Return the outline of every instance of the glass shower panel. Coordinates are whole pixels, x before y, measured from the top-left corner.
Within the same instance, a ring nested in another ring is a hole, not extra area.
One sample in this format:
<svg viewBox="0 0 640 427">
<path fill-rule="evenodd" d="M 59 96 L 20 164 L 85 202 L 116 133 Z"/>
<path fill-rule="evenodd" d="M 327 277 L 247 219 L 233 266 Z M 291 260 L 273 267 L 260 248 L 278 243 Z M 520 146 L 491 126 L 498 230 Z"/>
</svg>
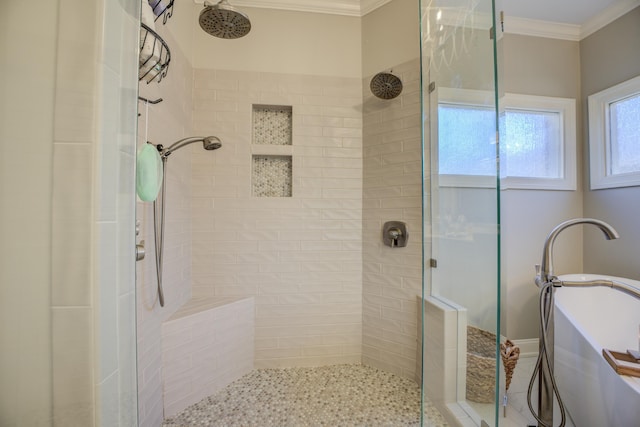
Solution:
<svg viewBox="0 0 640 427">
<path fill-rule="evenodd" d="M 496 338 L 499 334 L 499 214 L 497 116 L 496 101 L 497 96 L 494 25 L 494 2 L 490 0 L 423 0 L 421 25 L 423 77 L 424 156 L 425 280 L 423 316 L 423 386 L 425 401 L 429 401 L 452 423 L 454 418 L 466 424 L 498 426 L 497 396 L 499 365 Z"/>
</svg>

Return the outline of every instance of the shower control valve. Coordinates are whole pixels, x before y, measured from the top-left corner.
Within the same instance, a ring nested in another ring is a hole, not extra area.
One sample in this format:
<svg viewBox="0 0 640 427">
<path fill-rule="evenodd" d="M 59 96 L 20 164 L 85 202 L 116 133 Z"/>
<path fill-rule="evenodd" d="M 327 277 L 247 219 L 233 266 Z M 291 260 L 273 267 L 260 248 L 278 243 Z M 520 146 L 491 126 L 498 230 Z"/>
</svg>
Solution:
<svg viewBox="0 0 640 427">
<path fill-rule="evenodd" d="M 393 248 L 396 247 L 403 247 L 407 246 L 408 234 L 405 222 L 395 221 L 389 221 L 384 224 L 382 236 L 384 244 Z"/>
</svg>

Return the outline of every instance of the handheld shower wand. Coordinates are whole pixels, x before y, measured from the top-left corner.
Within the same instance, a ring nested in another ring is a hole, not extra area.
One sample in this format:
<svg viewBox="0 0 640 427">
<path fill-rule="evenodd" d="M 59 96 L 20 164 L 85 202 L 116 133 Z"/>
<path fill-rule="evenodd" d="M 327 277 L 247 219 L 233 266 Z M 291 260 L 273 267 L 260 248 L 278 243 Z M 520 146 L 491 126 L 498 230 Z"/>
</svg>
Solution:
<svg viewBox="0 0 640 427">
<path fill-rule="evenodd" d="M 204 150 L 214 150 L 220 148 L 222 144 L 219 138 L 215 136 L 209 136 L 205 137 L 190 137 L 182 139 L 174 143 L 167 148 L 165 148 L 160 144 L 156 146 L 161 155 L 163 160 L 175 151 L 187 145 L 197 142 L 202 142 Z"/>
<path fill-rule="evenodd" d="M 220 148 L 222 144 L 219 138 L 215 136 L 209 136 L 205 137 L 188 137 L 180 140 L 165 148 L 159 144 L 156 147 L 160 154 L 162 162 L 162 170 L 163 168 L 160 202 L 156 199 L 153 206 L 154 216 L 155 263 L 156 264 L 158 299 L 161 307 L 164 307 L 164 296 L 162 280 L 163 262 L 164 235 L 165 215 L 166 174 L 166 164 L 168 156 L 177 150 L 193 143 L 202 142 L 204 149 L 210 151 Z"/>
<path fill-rule="evenodd" d="M 529 385 L 527 395 L 527 402 L 531 412 L 541 427 L 553 427 L 553 409 L 554 395 L 556 396 L 561 416 L 561 421 L 559 427 L 565 426 L 566 416 L 564 405 L 560 396 L 553 372 L 554 366 L 554 295 L 555 289 L 563 284 L 554 273 L 553 266 L 553 249 L 556 238 L 562 231 L 574 225 L 587 224 L 596 226 L 603 232 L 605 239 L 610 240 L 619 238 L 619 234 L 612 226 L 601 220 L 589 218 L 576 218 L 562 222 L 551 231 L 545 240 L 543 250 L 541 264 L 535 266 L 536 270 L 535 284 L 540 288 L 539 299 L 540 323 L 540 350 Z M 538 412 L 534 410 L 532 402 L 532 392 L 536 376 L 538 379 Z"/>
</svg>

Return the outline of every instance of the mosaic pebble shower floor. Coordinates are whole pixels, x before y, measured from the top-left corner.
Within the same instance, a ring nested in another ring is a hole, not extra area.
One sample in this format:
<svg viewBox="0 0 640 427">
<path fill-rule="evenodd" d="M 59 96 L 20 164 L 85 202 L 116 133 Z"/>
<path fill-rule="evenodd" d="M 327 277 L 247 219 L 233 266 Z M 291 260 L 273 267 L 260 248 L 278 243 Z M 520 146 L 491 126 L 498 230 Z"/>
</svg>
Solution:
<svg viewBox="0 0 640 427">
<path fill-rule="evenodd" d="M 220 426 L 230 427 L 269 426 L 285 427 L 346 426 L 420 426 L 420 388 L 415 382 L 364 365 L 335 365 L 310 368 L 257 369 L 234 382 L 224 389 L 164 421 L 163 427 Z M 440 413 L 431 404 L 425 404 L 424 425 L 430 427 L 443 427 L 447 425 Z"/>
</svg>

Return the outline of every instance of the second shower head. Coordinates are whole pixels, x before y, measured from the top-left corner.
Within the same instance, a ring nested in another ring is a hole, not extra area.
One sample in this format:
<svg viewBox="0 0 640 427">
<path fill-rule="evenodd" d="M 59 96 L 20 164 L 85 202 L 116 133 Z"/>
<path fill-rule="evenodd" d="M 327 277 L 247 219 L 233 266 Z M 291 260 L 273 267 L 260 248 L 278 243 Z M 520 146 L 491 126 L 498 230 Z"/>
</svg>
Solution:
<svg viewBox="0 0 640 427">
<path fill-rule="evenodd" d="M 370 82 L 370 89 L 376 97 L 387 100 L 396 98 L 402 92 L 403 86 L 402 82 L 399 77 L 395 76 L 390 72 L 382 72 L 375 75 Z"/>
</svg>

